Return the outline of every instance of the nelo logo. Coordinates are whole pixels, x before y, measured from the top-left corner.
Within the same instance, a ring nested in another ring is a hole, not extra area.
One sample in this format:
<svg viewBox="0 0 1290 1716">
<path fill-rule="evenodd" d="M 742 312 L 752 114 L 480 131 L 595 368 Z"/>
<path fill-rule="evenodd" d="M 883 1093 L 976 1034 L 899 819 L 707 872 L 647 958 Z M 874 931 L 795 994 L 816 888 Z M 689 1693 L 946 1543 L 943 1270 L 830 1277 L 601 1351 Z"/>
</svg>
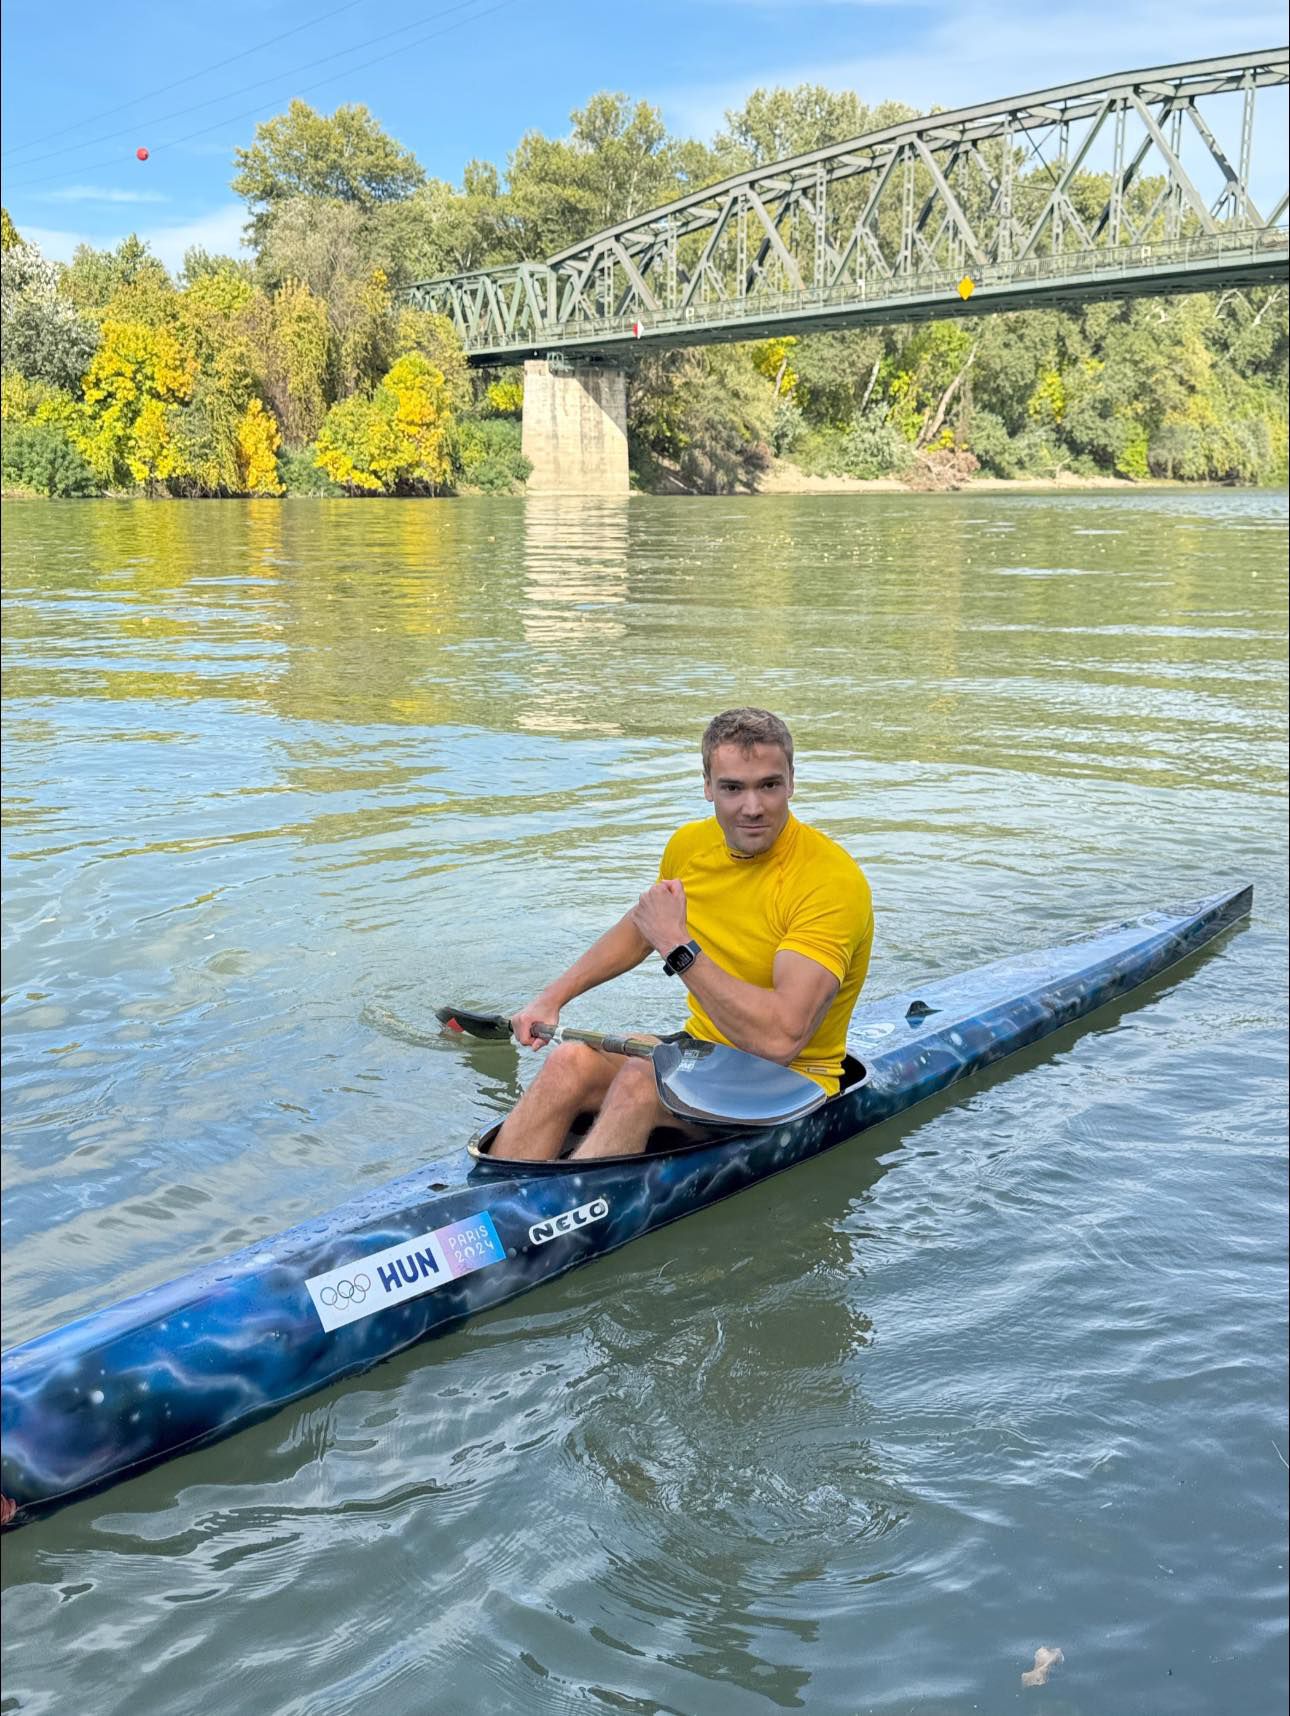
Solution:
<svg viewBox="0 0 1290 1716">
<path fill-rule="evenodd" d="M 605 1219 L 609 1212 L 609 1205 L 606 1199 L 598 1198 L 586 1204 L 530 1226 L 528 1233 L 532 1244 L 541 1245 L 568 1234 L 594 1222 Z"/>
</svg>

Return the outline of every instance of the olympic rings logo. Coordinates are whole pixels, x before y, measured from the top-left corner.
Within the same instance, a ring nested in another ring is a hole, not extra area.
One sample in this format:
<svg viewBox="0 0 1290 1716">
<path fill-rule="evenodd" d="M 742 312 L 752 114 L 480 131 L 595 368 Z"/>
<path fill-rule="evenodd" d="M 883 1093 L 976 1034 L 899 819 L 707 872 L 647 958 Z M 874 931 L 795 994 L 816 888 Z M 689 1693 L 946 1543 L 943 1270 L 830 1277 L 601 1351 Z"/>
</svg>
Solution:
<svg viewBox="0 0 1290 1716">
<path fill-rule="evenodd" d="M 318 1295 L 320 1302 L 330 1309 L 340 1303 L 363 1304 L 372 1285 L 369 1275 L 361 1272 L 352 1279 L 342 1279 L 322 1289 Z"/>
</svg>

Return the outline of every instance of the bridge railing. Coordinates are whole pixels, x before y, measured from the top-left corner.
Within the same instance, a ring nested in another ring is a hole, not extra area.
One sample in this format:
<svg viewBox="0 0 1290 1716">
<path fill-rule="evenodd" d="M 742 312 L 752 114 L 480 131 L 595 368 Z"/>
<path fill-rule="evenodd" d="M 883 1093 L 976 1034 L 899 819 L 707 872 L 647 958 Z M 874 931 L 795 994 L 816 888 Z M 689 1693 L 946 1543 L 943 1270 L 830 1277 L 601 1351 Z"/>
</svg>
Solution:
<svg viewBox="0 0 1290 1716">
<path fill-rule="evenodd" d="M 826 320 L 831 312 L 848 321 L 896 315 L 916 302 L 924 317 L 942 317 L 988 310 L 999 295 L 1038 303 L 1065 293 L 1074 298 L 1110 294 L 1115 284 L 1154 285 L 1155 290 L 1183 289 L 1218 264 L 1244 265 L 1271 278 L 1290 261 L 1290 235 L 1282 228 L 1239 229 L 1191 237 L 1168 244 L 1134 244 L 1028 259 L 1019 263 L 973 270 L 969 277 L 950 269 L 895 278 L 866 278 L 822 288 L 808 287 L 792 292 L 766 290 L 739 300 L 701 302 L 677 311 L 637 311 L 617 316 L 577 314 L 546 325 L 528 324 L 510 345 L 515 353 L 530 353 L 537 345 L 594 347 L 680 343 L 675 335 L 739 337 L 738 324 L 751 324 L 747 338 L 771 325 L 788 332 L 798 323 Z M 463 337 L 468 355 L 487 350 L 505 361 L 509 350 L 492 330 Z M 970 277 L 972 290 L 965 297 L 959 288 Z"/>
</svg>

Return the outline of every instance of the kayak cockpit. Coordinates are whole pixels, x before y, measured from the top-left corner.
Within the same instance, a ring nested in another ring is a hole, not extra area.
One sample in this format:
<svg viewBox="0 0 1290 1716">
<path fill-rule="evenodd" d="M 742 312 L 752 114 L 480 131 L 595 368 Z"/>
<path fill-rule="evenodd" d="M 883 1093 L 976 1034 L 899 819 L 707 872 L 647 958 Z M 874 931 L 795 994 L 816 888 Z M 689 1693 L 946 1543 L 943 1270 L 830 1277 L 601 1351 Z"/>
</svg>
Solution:
<svg viewBox="0 0 1290 1716">
<path fill-rule="evenodd" d="M 586 1170 L 602 1166 L 615 1165 L 674 1155 L 745 1139 L 750 1135 L 748 1127 L 736 1128 L 718 1123 L 703 1126 L 698 1136 L 677 1127 L 657 1127 L 651 1134 L 644 1152 L 638 1155 L 571 1160 L 573 1153 L 594 1122 L 595 1114 L 588 1112 L 576 1116 L 558 1156 L 552 1160 L 536 1161 L 496 1156 L 491 1149 L 502 1126 L 502 1121 L 473 1136 L 468 1145 L 468 1153 L 477 1165 L 509 1170 L 520 1167 L 527 1172 Z M 868 1069 L 849 1053 L 844 1057 L 842 1084 L 838 1092 L 814 1112 L 819 1113 L 846 1099 L 868 1080 Z"/>
</svg>

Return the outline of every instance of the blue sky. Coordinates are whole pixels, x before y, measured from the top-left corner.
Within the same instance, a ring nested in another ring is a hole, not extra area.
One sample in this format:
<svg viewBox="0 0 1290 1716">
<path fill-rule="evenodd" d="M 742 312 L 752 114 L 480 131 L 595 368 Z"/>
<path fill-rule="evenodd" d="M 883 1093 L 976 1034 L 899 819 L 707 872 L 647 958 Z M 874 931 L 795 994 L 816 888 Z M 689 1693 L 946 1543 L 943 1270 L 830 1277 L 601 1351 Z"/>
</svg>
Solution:
<svg viewBox="0 0 1290 1716">
<path fill-rule="evenodd" d="M 472 156 L 501 162 L 525 129 L 564 135 L 570 111 L 598 89 L 621 90 L 659 106 L 671 129 L 708 138 L 754 87 L 807 81 L 855 89 L 868 104 L 895 97 L 921 108 L 989 100 L 1101 73 L 1277 45 L 1286 39 L 1284 2 L 1196 0 L 958 0 L 641 0 L 634 6 L 596 0 L 259 0 L 218 0 L 215 6 L 120 0 L 9 0 L 4 9 L 3 104 L 4 200 L 21 232 L 61 259 L 81 240 L 107 245 L 136 230 L 174 267 L 191 243 L 231 252 L 237 245 L 245 211 L 229 190 L 233 150 L 297 94 L 326 112 L 343 102 L 363 102 L 430 172 L 455 183 Z M 134 159 L 138 145 L 151 150 L 146 164 Z"/>
</svg>

